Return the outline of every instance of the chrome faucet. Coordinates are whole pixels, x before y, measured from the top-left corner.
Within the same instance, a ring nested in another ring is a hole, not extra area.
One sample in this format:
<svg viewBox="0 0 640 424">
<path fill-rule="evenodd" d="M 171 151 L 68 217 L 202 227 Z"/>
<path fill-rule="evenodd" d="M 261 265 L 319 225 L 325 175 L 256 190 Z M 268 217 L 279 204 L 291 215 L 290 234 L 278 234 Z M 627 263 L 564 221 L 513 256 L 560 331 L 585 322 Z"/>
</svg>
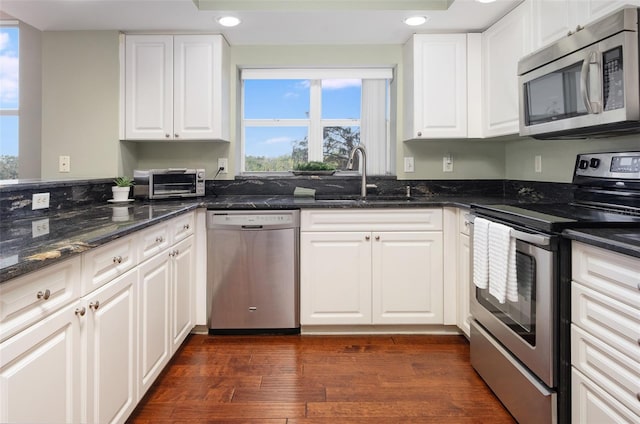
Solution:
<svg viewBox="0 0 640 424">
<path fill-rule="evenodd" d="M 360 151 L 361 157 L 360 163 L 361 175 L 361 197 L 364 198 L 367 196 L 367 188 L 377 188 L 376 184 L 367 184 L 366 179 L 366 151 L 365 146 L 361 144 L 355 147 L 354 147 L 350 154 L 347 166 L 347 170 L 353 170 L 353 162 L 356 152 Z"/>
</svg>

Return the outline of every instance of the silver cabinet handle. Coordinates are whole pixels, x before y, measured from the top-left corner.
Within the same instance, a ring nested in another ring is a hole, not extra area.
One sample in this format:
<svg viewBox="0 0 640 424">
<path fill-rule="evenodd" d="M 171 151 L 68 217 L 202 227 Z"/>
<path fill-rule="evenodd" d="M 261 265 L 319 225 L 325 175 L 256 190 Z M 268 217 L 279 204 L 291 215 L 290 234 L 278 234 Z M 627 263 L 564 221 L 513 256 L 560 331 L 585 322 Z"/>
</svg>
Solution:
<svg viewBox="0 0 640 424">
<path fill-rule="evenodd" d="M 89 308 L 94 310 L 94 311 L 98 309 L 100 306 L 100 305 L 99 301 L 94 301 L 96 302 L 92 302 L 89 304 Z"/>
<path fill-rule="evenodd" d="M 113 262 L 114 263 L 118 263 L 118 264 L 122 263 L 123 259 L 121 256 L 115 256 L 115 258 L 114 256 L 112 260 Z"/>
<path fill-rule="evenodd" d="M 165 239 L 161 236 L 157 237 L 156 237 L 155 241 L 157 242 L 155 243 L 162 243 L 164 240 Z"/>
<path fill-rule="evenodd" d="M 78 308 L 76 308 L 75 313 L 78 316 L 84 316 L 86 313 L 86 308 L 82 307 Z"/>
<path fill-rule="evenodd" d="M 188 230 L 190 229 L 190 225 L 189 224 L 185 224 L 183 227 L 184 230 Z"/>
<path fill-rule="evenodd" d="M 375 235 L 375 240 L 378 241 L 380 240 L 380 236 L 378 234 L 376 237 Z"/>
<path fill-rule="evenodd" d="M 37 299 L 41 299 L 46 300 L 50 298 L 51 293 L 49 289 L 47 289 L 43 292 L 44 291 L 39 291 L 37 294 Z"/>
<path fill-rule="evenodd" d="M 365 235 L 365 240 L 368 241 L 370 240 L 370 236 L 368 234 L 366 237 Z"/>
<path fill-rule="evenodd" d="M 417 135 L 418 136 L 422 136 L 422 132 L 418 132 Z"/>
<path fill-rule="evenodd" d="M 175 136 L 175 138 L 179 138 L 179 134 L 176 133 Z"/>
<path fill-rule="evenodd" d="M 165 138 L 170 138 L 170 134 L 166 133 L 168 134 L 165 134 Z"/>
</svg>

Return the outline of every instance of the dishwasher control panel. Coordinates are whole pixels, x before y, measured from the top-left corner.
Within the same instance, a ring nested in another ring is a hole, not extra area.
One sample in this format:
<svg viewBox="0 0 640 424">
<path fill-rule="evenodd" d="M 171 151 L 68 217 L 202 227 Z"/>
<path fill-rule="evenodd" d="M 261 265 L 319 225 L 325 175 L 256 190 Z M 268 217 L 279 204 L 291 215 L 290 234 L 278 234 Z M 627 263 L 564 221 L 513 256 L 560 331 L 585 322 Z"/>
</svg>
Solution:
<svg viewBox="0 0 640 424">
<path fill-rule="evenodd" d="M 231 228 L 292 228 L 299 227 L 299 211 L 257 211 L 253 212 L 231 211 L 208 211 L 207 224 L 208 228 L 222 227 Z"/>
</svg>

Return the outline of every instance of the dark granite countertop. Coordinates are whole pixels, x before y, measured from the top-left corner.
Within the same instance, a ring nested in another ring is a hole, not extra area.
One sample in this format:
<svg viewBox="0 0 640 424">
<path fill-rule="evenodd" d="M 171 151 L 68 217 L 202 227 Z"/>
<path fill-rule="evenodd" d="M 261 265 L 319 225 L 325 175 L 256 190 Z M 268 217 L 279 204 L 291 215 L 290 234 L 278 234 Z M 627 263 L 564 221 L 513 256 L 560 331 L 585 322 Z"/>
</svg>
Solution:
<svg viewBox="0 0 640 424">
<path fill-rule="evenodd" d="M 640 258 L 640 228 L 602 228 L 598 229 L 585 229 L 565 230 L 562 234 L 571 239 L 582 242 L 609 250 L 628 255 Z"/>
<path fill-rule="evenodd" d="M 302 199 L 291 196 L 227 195 L 218 197 L 211 196 L 195 199 L 156 201 L 136 201 L 125 204 L 102 203 L 90 205 L 84 205 L 57 211 L 46 211 L 26 217 L 0 221 L 0 283 L 81 253 L 198 207 L 213 209 L 245 209 L 249 210 L 323 208 L 392 208 L 453 206 L 458 207 L 469 207 L 471 203 L 504 203 L 504 198 L 475 196 L 471 197 L 461 196 L 457 197 L 441 196 L 402 198 L 391 196 L 371 196 L 364 200 L 350 196 L 335 196 L 323 199 Z M 39 229 L 48 228 L 41 236 L 34 235 Z"/>
<path fill-rule="evenodd" d="M 175 216 L 196 208 L 201 203 L 192 201 L 185 201 L 146 202 L 136 201 L 125 204 L 102 203 L 89 206 L 80 206 L 59 211 L 50 211 L 28 217 L 0 221 L 0 283 L 65 259 Z M 43 235 L 37 236 L 39 230 Z"/>
</svg>

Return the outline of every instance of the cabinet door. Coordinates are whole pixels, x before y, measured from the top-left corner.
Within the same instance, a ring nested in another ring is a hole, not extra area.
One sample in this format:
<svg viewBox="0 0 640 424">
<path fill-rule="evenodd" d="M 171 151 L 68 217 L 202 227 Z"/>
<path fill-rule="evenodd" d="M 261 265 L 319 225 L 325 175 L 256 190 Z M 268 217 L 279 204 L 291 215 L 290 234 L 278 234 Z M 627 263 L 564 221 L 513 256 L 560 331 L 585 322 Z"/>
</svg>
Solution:
<svg viewBox="0 0 640 424">
<path fill-rule="evenodd" d="M 530 3 L 525 2 L 483 33 L 483 66 L 484 128 L 484 136 L 489 137 L 519 133 L 519 109 L 517 64 L 520 58 L 531 51 Z"/>
<path fill-rule="evenodd" d="M 533 35 L 533 48 L 536 49 L 543 47 L 566 36 L 569 31 L 575 31 L 576 25 L 580 23 L 574 9 L 583 3 L 566 0 L 558 1 L 532 1 L 533 13 L 532 17 Z"/>
<path fill-rule="evenodd" d="M 87 296 L 82 300 L 87 312 L 87 323 L 84 336 L 86 347 L 87 368 L 86 373 L 87 387 L 86 394 L 86 422 L 99 423 L 123 423 L 137 405 L 137 306 L 137 271 L 133 270 Z"/>
<path fill-rule="evenodd" d="M 579 371 L 572 367 L 571 384 L 571 421 L 575 424 L 630 423 L 635 423 L 640 422 L 640 417 L 629 410 L 621 404 L 609 394 Z"/>
<path fill-rule="evenodd" d="M 413 51 L 404 53 L 413 55 L 413 69 L 406 70 L 413 73 L 413 87 L 409 84 L 405 93 L 409 103 L 406 115 L 410 128 L 405 127 L 405 139 L 420 138 L 467 138 L 467 34 L 448 34 L 446 35 L 415 35 L 412 42 L 407 48 L 413 47 Z"/>
<path fill-rule="evenodd" d="M 154 381 L 170 358 L 170 291 L 171 265 L 169 253 L 167 250 L 139 266 L 139 336 L 138 393 L 140 399 Z"/>
<path fill-rule="evenodd" d="M 301 232 L 301 325 L 366 324 L 371 324 L 371 237 L 369 232 Z"/>
<path fill-rule="evenodd" d="M 470 301 L 471 279 L 471 255 L 470 236 L 463 234 L 459 234 L 458 239 L 457 258 L 458 256 L 458 301 L 457 308 L 458 314 L 457 321 L 457 325 L 467 337 L 470 337 Z"/>
<path fill-rule="evenodd" d="M 220 66 L 220 42 L 218 36 L 195 35 L 174 36 L 174 139 L 210 139 L 219 138 L 221 122 L 215 117 L 219 117 L 218 104 L 215 100 L 215 96 L 219 94 L 220 87 L 215 85 L 216 68 Z"/>
<path fill-rule="evenodd" d="M 176 245 L 171 249 L 172 259 L 172 286 L 171 305 L 172 309 L 171 318 L 171 352 L 174 353 L 190 332 L 194 325 L 193 309 L 194 277 L 194 263 L 195 257 L 194 253 L 193 237 L 190 237 Z"/>
<path fill-rule="evenodd" d="M 125 45 L 125 137 L 130 140 L 137 139 L 147 140 L 172 139 L 173 135 L 173 37 L 166 35 L 127 35 Z"/>
<path fill-rule="evenodd" d="M 377 232 L 373 234 L 372 253 L 373 275 L 373 324 L 443 324 L 443 241 L 441 232 Z"/>
<path fill-rule="evenodd" d="M 0 423 L 33 423 L 40 422 L 63 423 L 74 423 L 81 422 L 80 416 L 81 412 L 80 345 L 81 317 L 73 313 L 80 304 L 76 302 L 51 315 L 0 344 Z"/>
</svg>

